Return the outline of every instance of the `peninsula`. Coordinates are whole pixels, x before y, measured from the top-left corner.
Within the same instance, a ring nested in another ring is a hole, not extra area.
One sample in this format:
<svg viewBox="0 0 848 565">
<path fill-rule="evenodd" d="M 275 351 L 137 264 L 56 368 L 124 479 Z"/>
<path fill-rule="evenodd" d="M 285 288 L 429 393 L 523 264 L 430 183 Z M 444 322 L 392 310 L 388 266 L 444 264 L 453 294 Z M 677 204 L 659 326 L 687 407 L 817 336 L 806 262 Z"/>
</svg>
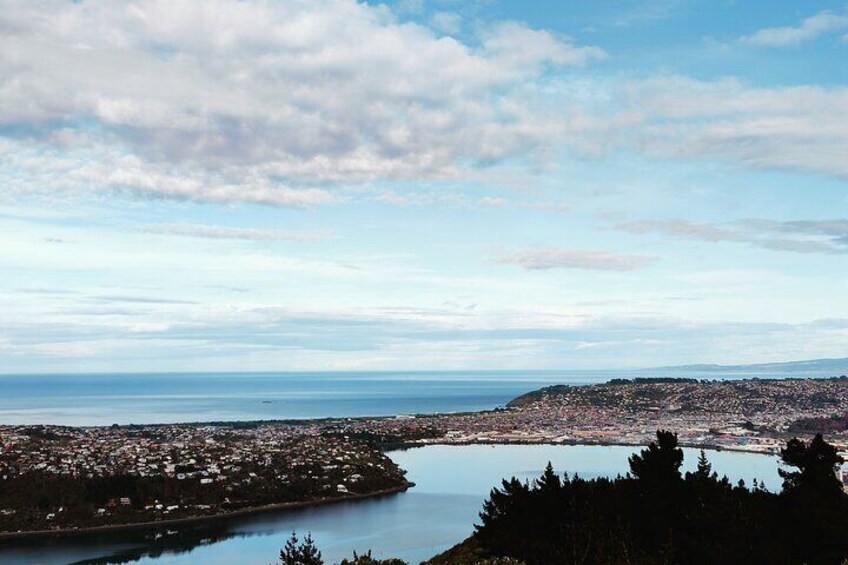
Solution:
<svg viewBox="0 0 848 565">
<path fill-rule="evenodd" d="M 0 538 L 32 532 L 66 532 L 74 530 L 176 524 L 260 510 L 317 504 L 396 492 L 412 486 L 404 479 L 404 471 L 377 449 L 365 443 L 319 433 L 313 426 L 229 424 L 225 425 L 180 425 L 80 428 L 45 426 L 3 426 L 0 430 Z"/>
</svg>

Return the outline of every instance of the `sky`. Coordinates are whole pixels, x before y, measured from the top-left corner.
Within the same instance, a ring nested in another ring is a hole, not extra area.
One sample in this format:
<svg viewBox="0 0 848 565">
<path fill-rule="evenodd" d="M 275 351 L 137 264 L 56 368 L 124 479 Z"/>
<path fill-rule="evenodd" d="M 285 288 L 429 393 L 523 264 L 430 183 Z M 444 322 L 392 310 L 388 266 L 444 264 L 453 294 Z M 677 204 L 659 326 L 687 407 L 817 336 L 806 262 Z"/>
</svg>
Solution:
<svg viewBox="0 0 848 565">
<path fill-rule="evenodd" d="M 848 339 L 848 2 L 764 0 L 483 1 L 409 0 L 387 3 L 342 0 L 141 0 L 125 2 L 4 0 L 0 16 L 0 373 L 159 371 L 602 369 L 702 363 L 736 364 L 847 356 Z"/>
</svg>

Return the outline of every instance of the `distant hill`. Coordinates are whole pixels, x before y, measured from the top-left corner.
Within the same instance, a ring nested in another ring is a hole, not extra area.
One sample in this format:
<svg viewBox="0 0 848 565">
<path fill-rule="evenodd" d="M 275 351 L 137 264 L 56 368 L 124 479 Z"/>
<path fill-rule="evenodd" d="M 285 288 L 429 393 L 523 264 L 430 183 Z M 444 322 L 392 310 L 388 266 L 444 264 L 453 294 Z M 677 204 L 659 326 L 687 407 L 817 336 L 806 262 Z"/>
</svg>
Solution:
<svg viewBox="0 0 848 565">
<path fill-rule="evenodd" d="M 837 359 L 820 359 L 758 364 L 740 365 L 699 364 L 662 367 L 645 370 L 649 371 L 656 371 L 671 372 L 675 371 L 692 372 L 775 372 L 783 372 L 788 373 L 813 371 L 818 372 L 829 372 L 835 375 L 848 374 L 848 358 L 839 358 Z"/>
</svg>

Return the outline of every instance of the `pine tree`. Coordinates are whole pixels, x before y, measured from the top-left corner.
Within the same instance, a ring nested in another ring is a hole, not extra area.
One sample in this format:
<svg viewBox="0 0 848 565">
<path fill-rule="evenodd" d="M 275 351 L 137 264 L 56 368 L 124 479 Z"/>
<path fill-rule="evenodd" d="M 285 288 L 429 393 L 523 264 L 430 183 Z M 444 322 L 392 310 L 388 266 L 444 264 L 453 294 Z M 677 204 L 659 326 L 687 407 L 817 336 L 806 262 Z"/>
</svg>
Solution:
<svg viewBox="0 0 848 565">
<path fill-rule="evenodd" d="M 302 543 L 300 542 L 294 530 L 281 551 L 279 557 L 280 565 L 324 565 L 321 552 L 316 547 L 311 534 L 307 534 Z"/>
<path fill-rule="evenodd" d="M 705 455 L 705 451 L 702 449 L 699 456 L 697 466 L 696 474 L 699 478 L 706 479 L 710 477 L 712 472 L 712 467 Z"/>
<path fill-rule="evenodd" d="M 549 460 L 542 476 L 534 482 L 537 489 L 543 492 L 547 492 L 560 490 L 562 485 L 560 477 L 554 472 L 551 462 Z"/>
<path fill-rule="evenodd" d="M 629 462 L 632 474 L 646 485 L 659 487 L 672 485 L 678 483 L 682 477 L 680 471 L 683 460 L 683 451 L 678 446 L 677 435 L 669 431 L 657 430 L 657 442 L 651 442 L 647 448 L 629 458 Z"/>
<path fill-rule="evenodd" d="M 299 565 L 323 565 L 323 561 L 321 552 L 317 548 L 311 535 L 311 533 L 307 533 L 305 538 L 299 549 L 300 557 L 300 561 Z"/>
<path fill-rule="evenodd" d="M 299 558 L 300 553 L 299 550 L 299 541 L 296 533 L 294 530 L 284 547 L 280 552 L 279 559 L 281 565 L 300 565 Z"/>
</svg>

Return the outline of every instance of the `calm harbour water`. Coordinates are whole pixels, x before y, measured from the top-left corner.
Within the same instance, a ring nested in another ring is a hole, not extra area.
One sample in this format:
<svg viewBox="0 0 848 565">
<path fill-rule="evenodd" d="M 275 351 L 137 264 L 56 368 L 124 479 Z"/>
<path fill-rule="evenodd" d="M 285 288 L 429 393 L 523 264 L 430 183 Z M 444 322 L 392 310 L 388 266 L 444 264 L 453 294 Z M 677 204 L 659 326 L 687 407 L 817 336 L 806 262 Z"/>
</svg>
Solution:
<svg viewBox="0 0 848 565">
<path fill-rule="evenodd" d="M 549 460 L 558 472 L 578 473 L 582 477 L 613 476 L 627 471 L 627 459 L 635 448 L 616 446 L 512 446 L 433 446 L 389 453 L 391 457 L 408 471 L 408 478 L 418 485 L 408 492 L 376 499 L 294 511 L 272 513 L 230 520 L 213 528 L 195 528 L 154 541 L 128 540 L 126 534 L 102 536 L 86 541 L 54 541 L 21 547 L 0 546 L 0 563 L 18 564 L 113 563 L 131 562 L 152 565 L 194 565 L 267 564 L 273 562 L 290 531 L 311 532 L 329 563 L 350 555 L 353 550 L 363 551 L 372 548 L 376 556 L 395 556 L 415 564 L 444 550 L 471 534 L 483 501 L 492 487 L 505 477 L 533 478 L 539 476 Z M 776 459 L 768 456 L 724 451 L 708 453 L 715 470 L 735 480 L 744 479 L 749 485 L 754 478 L 762 479 L 772 491 L 780 488 Z M 696 465 L 697 451 L 686 448 L 684 467 L 689 470 Z"/>
</svg>

